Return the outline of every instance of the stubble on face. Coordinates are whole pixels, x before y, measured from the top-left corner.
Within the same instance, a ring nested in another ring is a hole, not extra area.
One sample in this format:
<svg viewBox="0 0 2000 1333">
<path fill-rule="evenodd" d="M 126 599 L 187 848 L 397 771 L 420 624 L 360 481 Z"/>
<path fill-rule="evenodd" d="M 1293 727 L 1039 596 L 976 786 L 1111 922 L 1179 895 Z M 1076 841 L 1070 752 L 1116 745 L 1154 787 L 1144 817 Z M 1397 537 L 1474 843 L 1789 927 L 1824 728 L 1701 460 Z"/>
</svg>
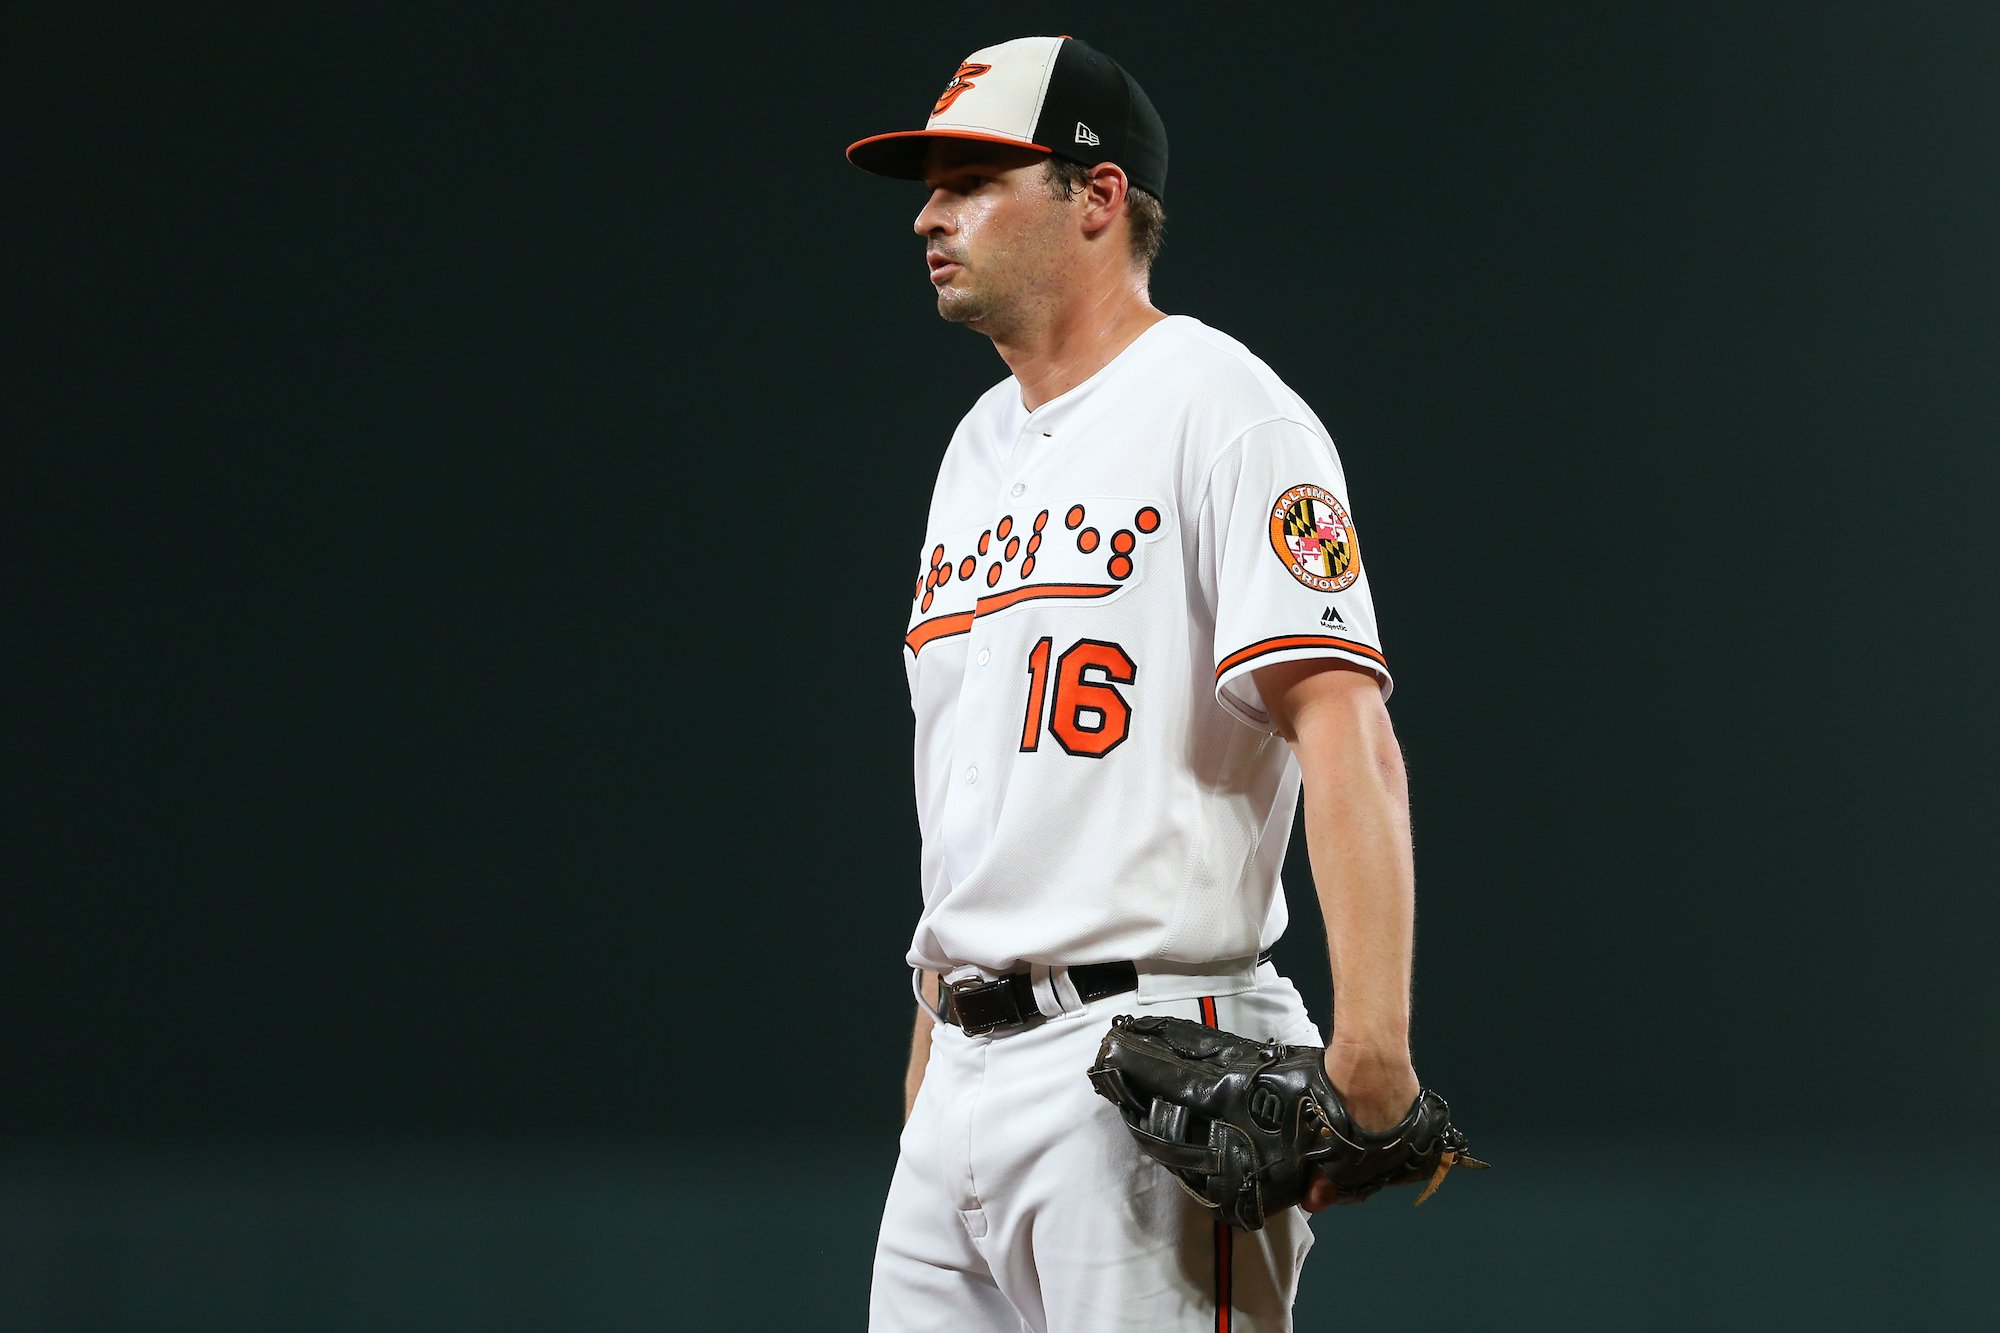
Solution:
<svg viewBox="0 0 2000 1333">
<path fill-rule="evenodd" d="M 1033 326 L 1044 307 L 1053 305 L 1066 259 L 1063 243 L 1069 229 L 1065 201 L 1051 189 L 1039 162 L 1013 170 L 980 193 L 961 200 L 953 211 L 955 225 L 950 234 L 931 237 L 928 252 L 963 266 L 936 290 L 939 317 L 1004 341 Z"/>
</svg>

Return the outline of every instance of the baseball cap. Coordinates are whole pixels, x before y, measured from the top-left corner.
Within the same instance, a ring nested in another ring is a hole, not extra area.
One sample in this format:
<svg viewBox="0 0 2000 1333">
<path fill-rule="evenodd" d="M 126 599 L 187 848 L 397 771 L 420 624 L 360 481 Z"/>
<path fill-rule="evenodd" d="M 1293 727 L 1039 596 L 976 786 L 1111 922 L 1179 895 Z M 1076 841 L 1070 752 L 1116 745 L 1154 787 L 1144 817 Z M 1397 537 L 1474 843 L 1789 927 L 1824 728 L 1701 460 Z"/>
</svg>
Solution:
<svg viewBox="0 0 2000 1333">
<path fill-rule="evenodd" d="M 1023 37 L 980 49 L 966 57 L 937 99 L 924 128 L 873 135 L 848 146 L 847 158 L 862 169 L 891 178 L 921 179 L 929 140 L 942 138 L 997 142 L 1045 152 L 1087 165 L 1110 161 L 1123 168 L 1131 185 L 1163 199 L 1167 164 L 1167 138 L 1163 122 L 1143 90 L 1116 62 L 1074 37 Z"/>
</svg>

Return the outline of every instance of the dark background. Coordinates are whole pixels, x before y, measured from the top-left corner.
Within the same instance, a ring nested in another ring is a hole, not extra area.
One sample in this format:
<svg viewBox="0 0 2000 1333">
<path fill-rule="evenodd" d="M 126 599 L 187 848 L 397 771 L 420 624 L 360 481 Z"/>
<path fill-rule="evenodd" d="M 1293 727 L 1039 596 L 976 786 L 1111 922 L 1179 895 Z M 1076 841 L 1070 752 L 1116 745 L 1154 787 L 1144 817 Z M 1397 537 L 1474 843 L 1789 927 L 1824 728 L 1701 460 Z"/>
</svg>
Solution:
<svg viewBox="0 0 2000 1333">
<path fill-rule="evenodd" d="M 1242 338 L 1312 402 L 1340 440 L 1398 687 L 1392 710 L 1412 769 L 1420 890 L 1417 1061 L 1504 1170 L 1465 1182 L 1410 1222 L 1395 1205 L 1325 1221 L 1300 1307 L 1538 1327 L 1944 1325 L 1991 1304 L 1971 1286 L 1995 1170 L 1977 1155 L 2000 1098 L 1990 701 L 1999 159 L 2000 14 L 1987 6 L 1281 7 L 1017 5 L 1004 14 L 757 9 L 696 18 L 634 6 L 66 8 L 10 24 L 7 690 L 0 1328 L 859 1328 L 910 1014 L 901 959 L 917 906 L 901 600 L 949 428 L 1003 367 L 985 342 L 936 320 L 910 223 L 923 192 L 856 173 L 840 150 L 861 134 L 913 126 L 966 51 L 1029 31 L 1083 35 L 1141 78 L 1172 131 L 1168 242 L 1153 297 Z M 1300 843 L 1283 962 L 1324 1020 L 1327 988 Z"/>
</svg>

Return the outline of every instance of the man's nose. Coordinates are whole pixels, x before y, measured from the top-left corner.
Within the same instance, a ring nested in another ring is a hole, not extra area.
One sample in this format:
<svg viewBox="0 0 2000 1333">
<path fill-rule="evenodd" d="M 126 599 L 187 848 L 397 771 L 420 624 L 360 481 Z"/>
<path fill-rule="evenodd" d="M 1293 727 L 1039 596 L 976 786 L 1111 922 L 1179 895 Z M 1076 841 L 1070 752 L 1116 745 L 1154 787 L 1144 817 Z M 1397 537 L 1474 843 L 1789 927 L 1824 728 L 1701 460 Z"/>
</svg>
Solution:
<svg viewBox="0 0 2000 1333">
<path fill-rule="evenodd" d="M 914 220 L 913 229 L 919 236 L 929 236 L 936 233 L 949 233 L 952 229 L 948 213 L 943 206 L 942 197 L 945 191 L 935 190 Z"/>
</svg>

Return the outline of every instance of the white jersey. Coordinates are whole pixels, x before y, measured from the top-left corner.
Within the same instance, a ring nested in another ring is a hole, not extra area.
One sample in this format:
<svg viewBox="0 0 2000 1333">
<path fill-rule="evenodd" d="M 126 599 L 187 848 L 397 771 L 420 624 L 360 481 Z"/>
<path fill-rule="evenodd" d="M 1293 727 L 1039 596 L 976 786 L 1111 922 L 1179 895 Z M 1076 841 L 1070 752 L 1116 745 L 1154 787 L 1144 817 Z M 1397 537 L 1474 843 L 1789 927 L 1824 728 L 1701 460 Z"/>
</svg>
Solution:
<svg viewBox="0 0 2000 1333">
<path fill-rule="evenodd" d="M 1279 875 L 1298 801 L 1300 775 L 1290 747 L 1273 733 L 1251 672 L 1276 662 L 1329 656 L 1364 666 L 1391 689 L 1341 467 L 1328 434 L 1304 402 L 1243 345 L 1189 317 L 1159 321 L 1091 379 L 1030 413 L 1011 377 L 984 394 L 956 430 L 939 470 L 903 648 L 913 708 L 923 907 L 907 961 L 937 971 L 1147 960 L 1193 963 L 1250 957 L 1277 939 L 1287 921 Z"/>
</svg>

